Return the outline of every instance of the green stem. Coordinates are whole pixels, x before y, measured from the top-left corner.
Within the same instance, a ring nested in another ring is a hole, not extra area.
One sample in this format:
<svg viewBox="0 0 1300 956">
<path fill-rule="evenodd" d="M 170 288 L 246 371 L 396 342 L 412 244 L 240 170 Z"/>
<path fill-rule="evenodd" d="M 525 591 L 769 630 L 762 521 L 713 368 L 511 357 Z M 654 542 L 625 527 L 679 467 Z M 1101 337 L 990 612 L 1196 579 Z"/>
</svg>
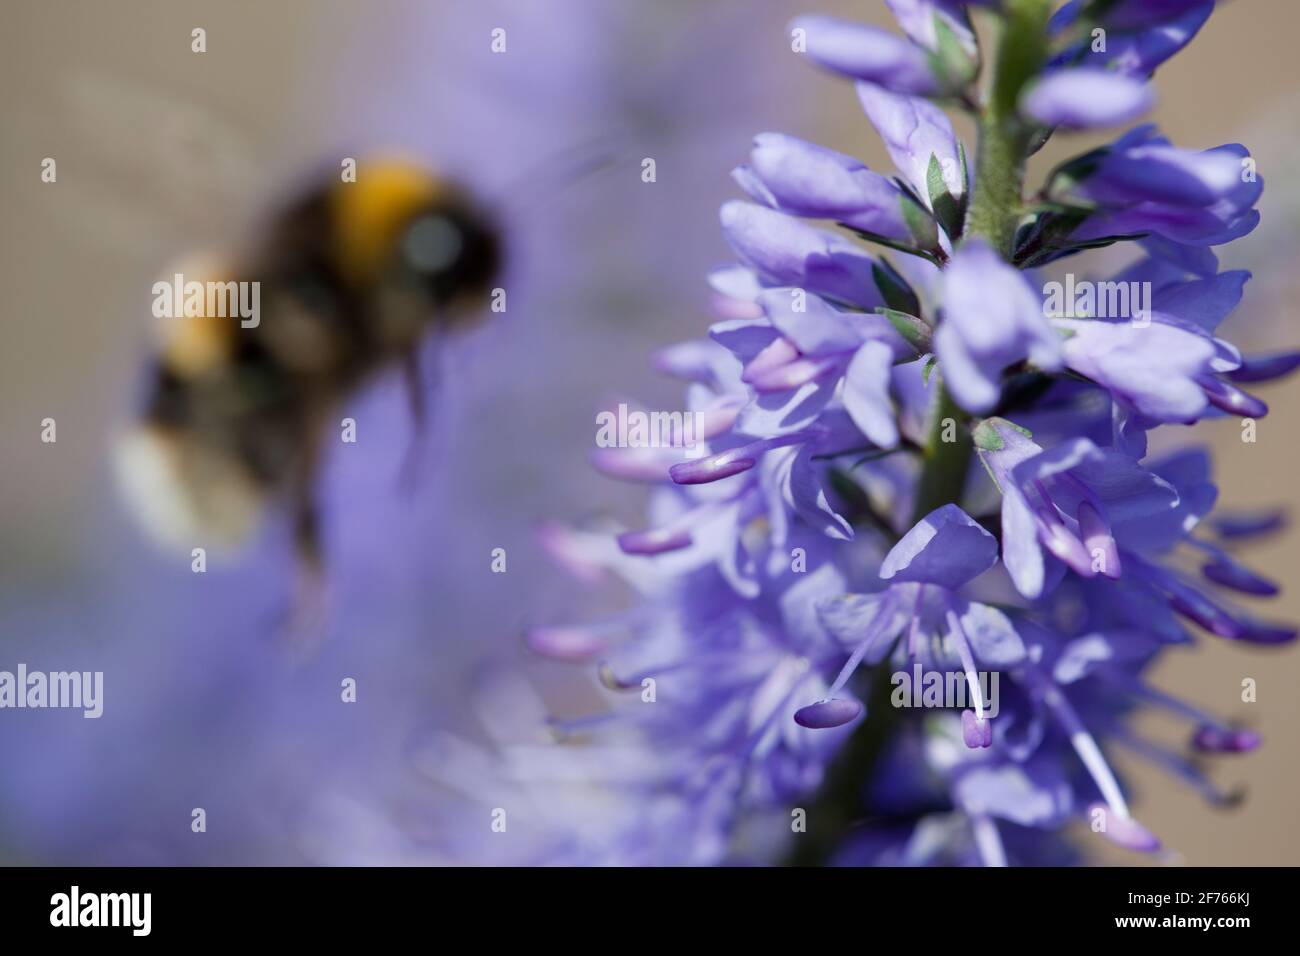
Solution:
<svg viewBox="0 0 1300 956">
<path fill-rule="evenodd" d="M 1052 0 L 1005 0 L 1003 27 L 989 100 L 980 121 L 976 174 L 964 234 L 984 239 L 1009 261 L 1021 212 L 1025 159 L 1034 129 L 1017 117 L 1016 105 L 1025 82 L 1039 71 L 1047 55 L 1047 27 Z M 881 667 L 874 675 L 866 701 L 868 714 L 828 770 L 825 781 L 807 810 L 807 832 L 797 837 L 787 862 L 791 865 L 825 865 L 862 813 L 863 789 L 890 738 L 900 716 L 889 700 L 891 685 L 888 669 Z M 959 502 L 973 451 L 967 418 L 941 381 L 937 383 L 912 518 L 913 524 L 943 504 Z"/>
<path fill-rule="evenodd" d="M 930 414 L 930 424 L 911 519 L 913 525 L 944 504 L 960 502 L 973 447 L 965 413 L 959 408 L 943 383 L 939 381 Z"/>
</svg>

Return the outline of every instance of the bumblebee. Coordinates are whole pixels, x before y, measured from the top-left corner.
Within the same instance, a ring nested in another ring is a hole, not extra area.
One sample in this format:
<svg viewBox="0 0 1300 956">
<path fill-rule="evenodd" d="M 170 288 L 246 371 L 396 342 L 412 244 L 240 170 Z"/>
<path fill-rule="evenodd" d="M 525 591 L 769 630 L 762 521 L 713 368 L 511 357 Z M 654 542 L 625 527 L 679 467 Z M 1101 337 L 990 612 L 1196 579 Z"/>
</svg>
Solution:
<svg viewBox="0 0 1300 956">
<path fill-rule="evenodd" d="M 239 546 L 272 508 L 288 509 L 300 558 L 313 573 L 323 565 L 314 489 L 325 439 L 343 402 L 369 379 L 394 369 L 404 369 L 417 427 L 425 414 L 417 349 L 428 336 L 472 324 L 499 273 L 503 244 L 490 216 L 466 193 L 416 164 L 390 158 L 359 162 L 355 181 L 318 182 L 274 216 L 245 256 L 233 261 L 195 259 L 176 268 L 177 282 L 227 290 L 256 288 L 256 317 L 248 322 L 208 296 L 201 306 L 163 319 L 156 353 L 147 374 L 142 414 L 118 447 L 117 462 L 124 492 L 148 528 L 162 539 L 183 545 Z"/>
</svg>

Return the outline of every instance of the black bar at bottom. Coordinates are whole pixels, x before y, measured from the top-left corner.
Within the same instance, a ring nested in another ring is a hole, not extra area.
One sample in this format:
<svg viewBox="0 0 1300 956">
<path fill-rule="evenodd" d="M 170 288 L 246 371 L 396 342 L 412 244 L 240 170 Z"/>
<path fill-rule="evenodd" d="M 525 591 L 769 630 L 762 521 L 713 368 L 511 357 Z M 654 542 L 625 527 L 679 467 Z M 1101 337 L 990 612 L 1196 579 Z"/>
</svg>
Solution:
<svg viewBox="0 0 1300 956">
<path fill-rule="evenodd" d="M 1096 935 L 1185 938 L 1191 933 L 1226 942 L 1261 929 L 1279 932 L 1294 918 L 1293 869 L 1115 868 L 1001 870 L 723 869 L 704 870 L 292 869 L 19 868 L 0 870 L 0 921 L 6 940 L 75 934 L 80 943 L 147 938 L 176 942 L 239 942 L 284 934 L 300 944 L 415 938 L 451 945 L 466 931 L 494 944 L 511 932 L 536 945 L 602 945 L 640 935 L 670 941 L 683 933 L 718 934 L 732 946 L 747 935 L 764 938 L 778 927 L 832 945 L 837 937 L 869 942 L 877 932 L 914 934 L 918 943 L 945 938 L 987 944 L 995 938 L 1011 942 L 1018 931 L 1046 930 L 1058 941 Z"/>
</svg>

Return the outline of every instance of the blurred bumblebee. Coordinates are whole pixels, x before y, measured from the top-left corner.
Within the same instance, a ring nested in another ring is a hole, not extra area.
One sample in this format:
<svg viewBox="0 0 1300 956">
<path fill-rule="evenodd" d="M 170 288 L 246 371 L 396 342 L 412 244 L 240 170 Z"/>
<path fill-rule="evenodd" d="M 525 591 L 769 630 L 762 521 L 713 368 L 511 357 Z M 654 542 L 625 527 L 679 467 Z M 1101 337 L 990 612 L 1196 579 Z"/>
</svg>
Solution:
<svg viewBox="0 0 1300 956">
<path fill-rule="evenodd" d="M 182 264 L 174 271 L 209 288 L 238 288 L 237 283 L 257 283 L 258 316 L 247 323 L 233 310 L 213 308 L 210 293 L 202 313 L 163 318 L 157 351 L 148 373 L 141 417 L 118 448 L 117 462 L 124 493 L 154 535 L 189 548 L 196 545 L 235 546 L 246 540 L 270 508 L 288 508 L 297 550 L 308 570 L 319 571 L 323 560 L 314 488 L 324 446 L 343 402 L 370 378 L 394 368 L 404 368 L 417 427 L 423 421 L 424 397 L 418 362 L 419 346 L 431 334 L 463 328 L 474 321 L 498 274 L 502 252 L 499 234 L 491 219 L 468 195 L 415 163 L 377 158 L 359 163 L 354 182 L 320 182 L 282 210 L 244 258 L 232 261 L 198 260 Z"/>
</svg>

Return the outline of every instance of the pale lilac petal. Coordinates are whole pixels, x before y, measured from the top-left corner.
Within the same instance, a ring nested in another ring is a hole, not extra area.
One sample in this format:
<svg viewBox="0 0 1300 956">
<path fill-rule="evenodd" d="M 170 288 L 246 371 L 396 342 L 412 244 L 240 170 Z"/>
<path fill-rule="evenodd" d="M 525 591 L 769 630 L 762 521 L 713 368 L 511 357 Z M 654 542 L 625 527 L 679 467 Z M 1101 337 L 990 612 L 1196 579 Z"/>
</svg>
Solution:
<svg viewBox="0 0 1300 956">
<path fill-rule="evenodd" d="M 797 19 L 791 24 L 792 30 L 805 30 L 807 55 L 822 66 L 856 79 L 877 83 L 888 89 L 907 94 L 927 95 L 938 90 L 938 83 L 932 72 L 926 51 L 909 41 L 872 26 L 825 16 L 811 16 Z"/>
<path fill-rule="evenodd" d="M 880 577 L 895 583 L 912 582 L 935 584 L 954 591 L 992 566 L 997 562 L 997 540 L 955 504 L 947 504 L 932 512 L 915 525 L 890 551 L 881 564 Z"/>
<path fill-rule="evenodd" d="M 1091 67 L 1079 67 L 1054 71 L 1028 88 L 1021 98 L 1020 109 L 1023 114 L 1046 126 L 1083 130 L 1114 126 L 1129 122 L 1149 110 L 1154 102 L 1154 93 L 1144 81 L 1107 70 Z"/>
<path fill-rule="evenodd" d="M 872 443 L 882 448 L 892 448 L 897 444 L 899 436 L 889 395 L 890 374 L 893 362 L 893 352 L 885 345 L 878 342 L 868 342 L 861 346 L 854 355 L 845 374 L 843 400 L 846 408 L 856 425 Z"/>
</svg>

